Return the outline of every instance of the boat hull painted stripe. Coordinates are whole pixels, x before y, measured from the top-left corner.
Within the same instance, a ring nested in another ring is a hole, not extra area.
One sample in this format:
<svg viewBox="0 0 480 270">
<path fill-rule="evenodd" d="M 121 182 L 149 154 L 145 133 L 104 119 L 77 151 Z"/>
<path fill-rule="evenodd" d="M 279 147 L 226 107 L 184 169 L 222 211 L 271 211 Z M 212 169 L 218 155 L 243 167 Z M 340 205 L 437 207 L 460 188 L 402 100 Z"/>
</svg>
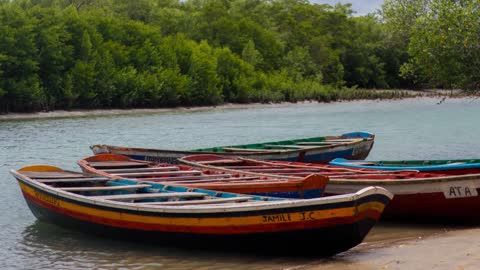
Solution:
<svg viewBox="0 0 480 270">
<path fill-rule="evenodd" d="M 108 224 L 97 223 L 90 220 L 82 220 L 56 212 L 35 203 L 27 200 L 27 204 L 38 219 L 70 229 L 75 229 L 95 235 L 138 241 L 150 241 L 156 244 L 166 244 L 170 246 L 193 246 L 203 249 L 219 249 L 224 250 L 240 248 L 248 251 L 257 250 L 262 253 L 277 252 L 286 252 L 290 255 L 297 252 L 304 255 L 308 252 L 317 255 L 324 255 L 329 256 L 347 250 L 360 244 L 371 229 L 377 223 L 376 213 L 373 213 L 373 217 L 367 217 L 356 222 L 318 228 L 303 228 L 302 230 L 290 231 L 237 234 L 231 234 L 227 236 L 223 234 L 217 234 L 185 232 L 149 231 L 119 227 L 115 227 Z M 295 249 L 285 248 L 285 244 L 295 246 Z"/>
<path fill-rule="evenodd" d="M 87 203 L 60 196 L 52 193 L 47 193 L 36 188 L 28 183 L 18 178 L 21 189 L 26 192 L 37 197 L 42 197 L 46 196 L 50 200 L 60 200 L 80 206 L 93 207 L 92 203 Z M 288 208 L 289 211 L 297 211 L 330 210 L 354 207 L 355 203 L 354 201 L 345 201 L 343 202 L 338 202 L 319 205 L 308 205 Z M 212 213 L 181 213 L 159 212 L 146 212 L 152 216 L 157 216 L 168 217 L 172 216 L 177 217 L 193 217 L 197 218 L 212 217 L 216 217 L 224 214 L 218 212 Z M 241 211 L 225 214 L 231 217 L 237 217 L 250 216 L 254 214 L 260 215 L 281 213 L 285 211 L 285 209 L 269 209 L 267 210 Z M 373 194 L 356 200 L 358 204 L 373 202 L 378 202 L 384 205 L 388 204 L 390 200 L 387 196 L 379 194 Z M 111 211 L 112 209 L 116 212 L 120 212 L 126 214 L 132 213 L 133 214 L 138 214 L 138 210 L 134 210 L 122 208 L 114 208 L 98 204 L 94 205 L 95 209 Z"/>
<path fill-rule="evenodd" d="M 255 212 L 248 216 L 241 216 L 237 217 L 220 213 L 215 217 L 202 217 L 203 215 L 184 217 L 182 213 L 176 217 L 169 217 L 154 215 L 149 212 L 140 212 L 135 214 L 122 212 L 114 210 L 99 209 L 95 207 L 80 205 L 62 200 L 45 193 L 35 193 L 36 190 L 21 185 L 23 194 L 27 201 L 50 211 L 81 220 L 117 227 L 144 230 L 177 231 L 203 233 L 210 231 L 210 233 L 249 233 L 257 231 L 294 230 L 300 228 L 310 228 L 326 226 L 333 223 L 345 224 L 355 222 L 366 217 L 378 218 L 385 205 L 379 202 L 366 202 L 357 208 L 353 207 L 340 208 L 336 209 L 301 211 L 289 209 L 280 213 L 270 214 L 272 213 L 259 214 Z"/>
<path fill-rule="evenodd" d="M 316 220 L 318 212 L 308 212 L 306 218 L 311 218 L 311 220 L 305 221 L 300 220 L 302 214 L 298 213 L 286 213 L 279 215 L 274 215 L 246 218 L 241 219 L 244 222 L 232 222 L 227 218 L 218 218 L 204 221 L 192 219 L 188 220 L 184 218 L 170 218 L 161 220 L 161 218 L 153 218 L 146 216 L 126 217 L 117 213 L 106 213 L 102 216 L 98 215 L 100 212 L 92 211 L 80 212 L 74 211 L 67 208 L 61 208 L 49 205 L 25 195 L 31 209 L 40 220 L 45 220 L 44 211 L 52 212 L 53 213 L 78 220 L 115 228 L 121 228 L 136 231 L 167 232 L 181 233 L 202 234 L 222 235 L 239 234 L 281 232 L 328 227 L 332 224 L 352 224 L 364 219 L 369 218 L 377 220 L 381 214 L 373 208 L 366 206 L 369 209 L 362 212 L 357 215 L 324 217 Z M 262 223 L 262 220 L 267 220 L 270 216 L 270 224 Z"/>
</svg>

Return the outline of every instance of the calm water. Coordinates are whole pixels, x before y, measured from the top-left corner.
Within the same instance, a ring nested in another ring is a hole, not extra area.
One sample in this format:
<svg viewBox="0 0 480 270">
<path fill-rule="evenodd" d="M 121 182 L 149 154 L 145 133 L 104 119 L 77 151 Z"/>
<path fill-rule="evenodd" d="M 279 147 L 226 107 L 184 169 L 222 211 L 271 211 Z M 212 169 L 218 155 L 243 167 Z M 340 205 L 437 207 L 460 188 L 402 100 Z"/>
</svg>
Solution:
<svg viewBox="0 0 480 270">
<path fill-rule="evenodd" d="M 0 207 L 0 269 L 246 269 L 303 269 L 325 265 L 334 265 L 347 261 L 353 256 L 374 256 L 374 248 L 383 243 L 434 234 L 444 227 L 426 227 L 384 224 L 375 227 L 363 244 L 347 252 L 328 259 L 312 258 L 261 257 L 255 254 L 208 253 L 196 250 L 173 249 L 166 247 L 119 241 L 91 236 L 36 221 L 27 207 L 16 183 L 8 171 L 39 162 L 77 170 L 76 161 L 91 154 L 90 145 L 99 143 L 139 147 L 188 149 L 222 145 L 339 134 L 354 131 L 369 131 L 376 134 L 375 145 L 368 159 L 417 159 L 480 158 L 480 99 L 447 99 L 444 103 L 437 105 L 438 99 L 413 99 L 411 100 L 380 102 L 372 101 L 365 102 L 271 106 L 245 109 L 216 109 L 198 112 L 176 112 L 156 114 L 120 116 L 4 121 L 0 121 L 0 188 L 3 192 Z"/>
</svg>

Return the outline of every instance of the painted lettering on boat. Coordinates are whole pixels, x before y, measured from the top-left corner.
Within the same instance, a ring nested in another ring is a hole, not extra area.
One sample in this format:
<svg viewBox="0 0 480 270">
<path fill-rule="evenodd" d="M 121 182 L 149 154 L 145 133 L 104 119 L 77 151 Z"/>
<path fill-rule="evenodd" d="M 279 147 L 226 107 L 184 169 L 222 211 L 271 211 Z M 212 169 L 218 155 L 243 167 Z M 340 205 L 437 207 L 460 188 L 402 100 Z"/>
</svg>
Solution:
<svg viewBox="0 0 480 270">
<path fill-rule="evenodd" d="M 58 200 L 55 198 L 48 195 L 37 190 L 34 191 L 36 197 L 41 200 L 48 203 L 56 206 L 60 206 L 59 200 Z"/>
<path fill-rule="evenodd" d="M 162 163 L 177 164 L 178 164 L 178 161 L 176 157 L 165 157 L 149 156 L 145 156 L 144 160 L 146 161 Z"/>
<path fill-rule="evenodd" d="M 444 196 L 448 199 L 458 198 L 473 197 L 478 196 L 478 192 L 473 184 L 461 184 L 457 185 L 450 185 L 443 187 Z"/>
<path fill-rule="evenodd" d="M 314 216 L 314 212 L 310 211 L 311 212 L 302 212 L 301 214 L 301 218 L 302 222 L 304 220 L 311 220 L 315 219 Z"/>
<path fill-rule="evenodd" d="M 275 215 L 263 215 L 263 219 L 262 222 L 264 223 L 281 222 L 286 222 L 291 221 L 291 219 L 290 214 L 279 214 Z"/>
</svg>

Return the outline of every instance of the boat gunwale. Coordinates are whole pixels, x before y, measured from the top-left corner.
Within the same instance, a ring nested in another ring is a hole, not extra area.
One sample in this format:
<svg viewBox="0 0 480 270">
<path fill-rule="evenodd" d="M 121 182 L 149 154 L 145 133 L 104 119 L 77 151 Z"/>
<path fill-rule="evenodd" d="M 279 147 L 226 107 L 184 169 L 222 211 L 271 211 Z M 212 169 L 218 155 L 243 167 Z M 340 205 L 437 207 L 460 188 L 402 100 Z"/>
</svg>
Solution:
<svg viewBox="0 0 480 270">
<path fill-rule="evenodd" d="M 283 199 L 271 201 L 261 201 L 260 205 L 257 200 L 252 203 L 247 202 L 232 204 L 217 204 L 213 206 L 205 205 L 172 206 L 164 205 L 159 206 L 151 205 L 147 206 L 124 202 L 112 201 L 104 199 L 96 199 L 66 191 L 44 184 L 24 175 L 13 169 L 9 171 L 17 180 L 25 183 L 48 194 L 52 194 L 57 196 L 91 205 L 145 212 L 172 213 L 191 213 L 192 210 L 198 213 L 212 213 L 220 211 L 225 212 L 245 212 L 252 211 L 269 210 L 281 208 L 288 209 L 286 208 L 305 207 L 319 205 L 325 205 L 346 202 L 352 202 L 371 195 L 383 195 L 392 199 L 394 194 L 383 188 L 379 187 L 366 187 L 354 193 L 325 197 L 309 199 Z"/>
</svg>

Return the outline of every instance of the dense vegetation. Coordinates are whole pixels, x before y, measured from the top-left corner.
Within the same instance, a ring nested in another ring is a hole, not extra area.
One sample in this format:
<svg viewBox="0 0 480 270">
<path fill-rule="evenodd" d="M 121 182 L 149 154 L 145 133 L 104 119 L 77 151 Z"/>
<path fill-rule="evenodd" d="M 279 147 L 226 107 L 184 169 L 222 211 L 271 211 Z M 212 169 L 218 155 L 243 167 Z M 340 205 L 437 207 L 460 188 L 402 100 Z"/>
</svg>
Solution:
<svg viewBox="0 0 480 270">
<path fill-rule="evenodd" d="M 230 101 L 235 103 L 293 101 L 309 99 L 323 101 L 359 98 L 396 97 L 402 93 L 363 91 L 356 88 L 381 89 L 424 87 L 475 89 L 479 87 L 479 11 L 473 1 L 431 0 L 386 0 L 381 15 L 355 16 L 349 5 L 321 5 L 299 0 L 134 0 L 0 0 L 0 112 L 87 108 L 169 107 L 184 105 L 212 105 Z"/>
</svg>

